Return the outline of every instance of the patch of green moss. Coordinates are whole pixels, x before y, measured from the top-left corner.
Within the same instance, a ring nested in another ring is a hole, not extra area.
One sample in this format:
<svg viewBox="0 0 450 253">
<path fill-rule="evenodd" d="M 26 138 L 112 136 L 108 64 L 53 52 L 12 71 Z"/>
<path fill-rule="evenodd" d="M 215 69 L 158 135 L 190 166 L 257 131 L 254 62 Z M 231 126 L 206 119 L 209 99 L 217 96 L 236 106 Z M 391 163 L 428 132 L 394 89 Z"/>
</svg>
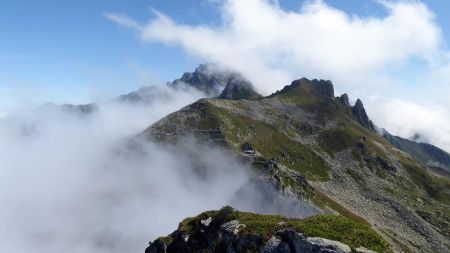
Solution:
<svg viewBox="0 0 450 253">
<path fill-rule="evenodd" d="M 199 217 L 189 217 L 183 220 L 183 221 L 179 223 L 178 231 L 182 232 L 183 233 L 190 233 L 192 230 L 195 224 Z"/>
<path fill-rule="evenodd" d="M 160 237 L 157 239 L 163 242 L 167 245 L 169 245 L 173 240 L 174 239 L 170 236 L 163 236 L 165 237 Z"/>
<path fill-rule="evenodd" d="M 315 236 L 343 242 L 353 248 L 360 246 L 363 246 L 378 252 L 385 252 L 388 247 L 388 245 L 381 236 L 371 229 L 370 225 L 355 222 L 342 216 L 330 215 L 321 215 L 319 216 L 315 216 L 302 220 L 299 229 L 301 231 L 308 236 Z"/>
</svg>

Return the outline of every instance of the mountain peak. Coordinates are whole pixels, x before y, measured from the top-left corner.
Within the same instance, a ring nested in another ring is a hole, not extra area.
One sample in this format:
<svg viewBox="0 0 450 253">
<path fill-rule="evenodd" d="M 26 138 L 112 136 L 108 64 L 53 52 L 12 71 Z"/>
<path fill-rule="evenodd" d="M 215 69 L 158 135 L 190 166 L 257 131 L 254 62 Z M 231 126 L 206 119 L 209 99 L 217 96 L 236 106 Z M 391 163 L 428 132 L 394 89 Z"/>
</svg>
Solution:
<svg viewBox="0 0 450 253">
<path fill-rule="evenodd" d="M 347 94 L 345 93 L 343 94 L 337 98 L 342 104 L 349 108 L 351 107 L 349 102 L 349 98 Z"/>
<path fill-rule="evenodd" d="M 329 80 L 316 79 L 310 80 L 304 77 L 299 79 L 292 81 L 290 85 L 285 86 L 282 90 L 276 92 L 269 96 L 274 96 L 282 94 L 286 94 L 300 89 L 304 90 L 310 90 L 321 97 L 328 99 L 334 99 L 334 88 L 332 82 Z"/>
<path fill-rule="evenodd" d="M 176 87 L 181 85 L 186 84 L 206 93 L 209 96 L 218 96 L 222 90 L 230 80 L 236 73 L 229 71 L 224 71 L 219 69 L 219 67 L 213 64 L 200 64 L 195 70 L 194 72 L 185 72 L 180 79 L 176 79 L 171 83 L 169 83 L 169 86 Z"/>
</svg>

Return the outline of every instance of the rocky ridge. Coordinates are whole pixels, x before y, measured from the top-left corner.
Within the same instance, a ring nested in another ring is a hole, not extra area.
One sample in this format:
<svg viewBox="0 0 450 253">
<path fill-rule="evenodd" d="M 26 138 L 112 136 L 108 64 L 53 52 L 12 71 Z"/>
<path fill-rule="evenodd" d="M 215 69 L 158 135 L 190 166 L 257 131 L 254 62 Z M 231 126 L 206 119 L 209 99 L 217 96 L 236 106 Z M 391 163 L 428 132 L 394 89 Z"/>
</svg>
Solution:
<svg viewBox="0 0 450 253">
<path fill-rule="evenodd" d="M 392 135 L 388 131 L 383 129 L 382 132 L 383 137 L 387 139 L 392 145 L 414 157 L 423 164 L 432 167 L 440 168 L 442 170 L 447 171 L 443 173 L 449 177 L 450 173 L 450 154 L 439 148 L 430 144 L 418 142 Z"/>
<path fill-rule="evenodd" d="M 352 107 L 348 101 L 348 96 L 335 97 L 332 83 L 324 80 L 310 80 L 303 78 L 267 97 L 252 99 L 231 100 L 223 99 L 202 99 L 164 118 L 150 127 L 142 135 L 160 141 L 176 141 L 186 136 L 194 136 L 200 140 L 211 141 L 249 160 L 255 170 L 270 184 L 274 185 L 280 193 L 306 201 L 324 212 L 338 213 L 343 216 L 358 222 L 371 224 L 391 245 L 393 250 L 407 252 L 447 252 L 449 245 L 449 215 L 448 217 L 450 183 L 448 179 L 435 176 L 412 157 L 394 147 L 376 132 L 360 100 Z M 247 143 L 254 150 L 249 153 L 243 152 L 242 146 Z"/>
</svg>

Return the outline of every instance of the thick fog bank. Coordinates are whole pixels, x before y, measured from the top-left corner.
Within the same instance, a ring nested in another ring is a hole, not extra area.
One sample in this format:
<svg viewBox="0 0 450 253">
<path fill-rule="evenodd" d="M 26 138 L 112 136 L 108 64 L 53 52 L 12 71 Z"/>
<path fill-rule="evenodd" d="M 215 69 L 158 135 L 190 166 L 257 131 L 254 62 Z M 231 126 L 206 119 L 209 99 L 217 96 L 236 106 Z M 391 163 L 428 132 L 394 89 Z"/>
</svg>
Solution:
<svg viewBox="0 0 450 253">
<path fill-rule="evenodd" d="M 54 106 L 45 106 L 38 109 L 19 110 L 0 120 L 0 239 L 0 252 L 43 252 L 47 253 L 66 252 L 80 253 L 93 252 L 142 252 L 148 241 L 173 231 L 181 219 L 205 210 L 216 209 L 228 204 L 233 204 L 246 210 L 268 212 L 286 212 L 276 208 L 276 204 L 270 204 L 275 195 L 265 199 L 254 187 L 235 195 L 248 181 L 251 175 L 249 169 L 226 151 L 207 145 L 201 145 L 189 138 L 175 146 L 165 146 L 147 141 L 138 141 L 138 148 L 130 149 L 128 143 L 131 138 L 162 117 L 198 99 L 202 94 L 183 91 L 171 91 L 162 97 L 153 97 L 151 103 L 130 104 L 123 102 L 101 103 L 96 110 L 88 114 L 70 112 Z"/>
</svg>

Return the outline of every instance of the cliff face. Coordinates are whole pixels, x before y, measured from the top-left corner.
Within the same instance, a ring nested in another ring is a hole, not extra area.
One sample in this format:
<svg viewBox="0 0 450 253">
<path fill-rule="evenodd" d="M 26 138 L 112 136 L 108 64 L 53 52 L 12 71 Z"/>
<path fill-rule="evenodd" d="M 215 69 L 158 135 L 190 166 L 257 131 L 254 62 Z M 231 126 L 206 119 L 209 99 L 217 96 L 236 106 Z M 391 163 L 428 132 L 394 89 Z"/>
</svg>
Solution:
<svg viewBox="0 0 450 253">
<path fill-rule="evenodd" d="M 375 252 L 365 247 L 383 252 L 387 247 L 387 243 L 367 225 L 358 224 L 340 216 L 330 215 L 324 215 L 302 220 L 292 219 L 274 215 L 262 215 L 239 212 L 229 207 L 225 207 L 219 211 L 211 211 L 205 212 L 196 217 L 188 218 L 181 222 L 178 229 L 168 236 L 159 238 L 152 242 L 144 252 L 149 253 L 157 253 L 212 252 L 250 252 L 273 253 L 328 253 Z M 342 227 L 346 227 L 345 233 L 341 233 Z M 344 241 L 344 243 L 336 240 Z"/>
<path fill-rule="evenodd" d="M 186 136 L 193 136 L 203 141 L 212 142 L 229 150 L 252 165 L 257 175 L 276 188 L 279 194 L 307 202 L 323 212 L 335 212 L 356 222 L 366 222 L 375 227 L 394 249 L 400 251 L 408 248 L 411 252 L 445 252 L 450 244 L 448 235 L 450 220 L 448 212 L 450 195 L 450 179 L 436 176 L 416 160 L 397 149 L 381 136 L 377 134 L 360 100 L 354 106 L 350 106 L 347 96 L 335 97 L 332 82 L 320 80 L 310 80 L 303 78 L 267 97 L 235 100 L 223 99 L 202 99 L 164 118 L 150 127 L 141 134 L 147 138 L 174 142 Z M 251 152 L 244 152 L 243 145 L 251 147 Z"/>
</svg>

